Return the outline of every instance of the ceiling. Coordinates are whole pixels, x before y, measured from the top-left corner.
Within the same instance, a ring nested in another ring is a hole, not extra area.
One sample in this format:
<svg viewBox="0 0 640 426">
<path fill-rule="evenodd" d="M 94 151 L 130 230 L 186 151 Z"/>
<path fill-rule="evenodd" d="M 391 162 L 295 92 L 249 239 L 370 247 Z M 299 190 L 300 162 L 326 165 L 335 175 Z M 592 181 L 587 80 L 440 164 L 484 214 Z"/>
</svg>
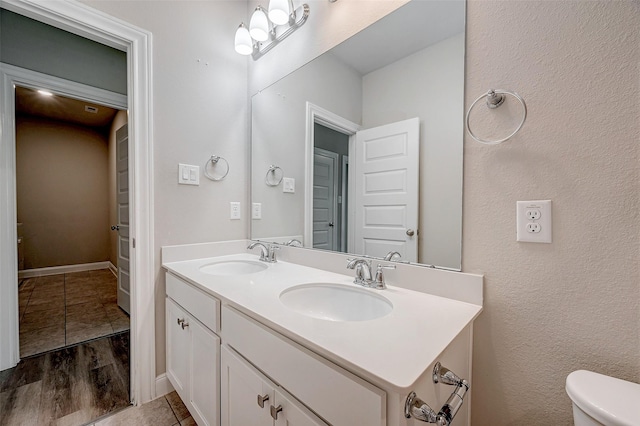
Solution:
<svg viewBox="0 0 640 426">
<path fill-rule="evenodd" d="M 90 127 L 103 127 L 110 126 L 118 110 L 112 108 L 75 99 L 59 95 L 47 96 L 40 94 L 37 90 L 23 87 L 16 87 L 16 113 L 34 116 L 72 123 Z M 96 112 L 87 112 L 87 107 Z"/>
<path fill-rule="evenodd" d="M 465 29 L 465 2 L 461 0 L 414 0 L 404 5 L 382 19 L 332 49 L 330 52 L 365 76 L 369 73 L 457 34 L 463 33 Z"/>
</svg>

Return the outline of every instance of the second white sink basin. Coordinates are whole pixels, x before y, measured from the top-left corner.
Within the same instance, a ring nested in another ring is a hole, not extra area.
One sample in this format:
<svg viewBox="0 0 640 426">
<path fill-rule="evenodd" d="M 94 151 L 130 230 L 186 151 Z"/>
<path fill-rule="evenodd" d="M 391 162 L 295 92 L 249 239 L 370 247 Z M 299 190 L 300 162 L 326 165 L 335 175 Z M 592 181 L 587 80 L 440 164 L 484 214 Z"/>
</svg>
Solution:
<svg viewBox="0 0 640 426">
<path fill-rule="evenodd" d="M 267 269 L 267 265 L 262 262 L 246 260 L 228 260 L 230 261 L 225 261 L 210 263 L 202 266 L 198 269 L 204 273 L 212 275 L 226 276 L 235 275 L 244 275 L 256 273 Z"/>
<path fill-rule="evenodd" d="M 393 309 L 392 303 L 387 299 L 370 291 L 351 286 L 327 283 L 313 283 L 295 286 L 285 290 L 280 295 L 280 300 L 287 307 L 297 312 L 310 317 L 333 321 L 365 321 L 382 317 L 390 313 Z"/>
</svg>

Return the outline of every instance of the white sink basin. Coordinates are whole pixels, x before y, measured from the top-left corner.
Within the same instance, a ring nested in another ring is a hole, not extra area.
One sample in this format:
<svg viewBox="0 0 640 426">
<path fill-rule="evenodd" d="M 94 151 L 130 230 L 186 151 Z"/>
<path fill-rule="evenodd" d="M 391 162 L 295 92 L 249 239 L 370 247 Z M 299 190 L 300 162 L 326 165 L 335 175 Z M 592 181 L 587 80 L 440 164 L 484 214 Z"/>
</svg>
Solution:
<svg viewBox="0 0 640 426">
<path fill-rule="evenodd" d="M 285 290 L 280 295 L 280 300 L 287 307 L 297 312 L 310 317 L 332 321 L 366 321 L 382 317 L 390 313 L 393 309 L 392 303 L 384 297 L 367 290 L 345 285 L 326 283 L 313 283 L 295 286 Z"/>
<path fill-rule="evenodd" d="M 267 265 L 262 262 L 245 260 L 230 260 L 228 261 L 223 261 L 211 263 L 202 266 L 198 269 L 204 273 L 212 275 L 226 276 L 235 275 L 244 275 L 256 273 L 266 269 Z"/>
</svg>

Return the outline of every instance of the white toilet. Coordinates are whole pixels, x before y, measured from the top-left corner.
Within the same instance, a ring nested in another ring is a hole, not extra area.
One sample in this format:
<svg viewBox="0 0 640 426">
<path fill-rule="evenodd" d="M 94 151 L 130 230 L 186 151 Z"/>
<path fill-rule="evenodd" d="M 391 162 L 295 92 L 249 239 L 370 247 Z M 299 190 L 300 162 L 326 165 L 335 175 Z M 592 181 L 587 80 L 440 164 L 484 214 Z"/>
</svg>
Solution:
<svg viewBox="0 0 640 426">
<path fill-rule="evenodd" d="M 569 374 L 566 380 L 566 391 L 573 403 L 573 414 L 575 426 L 595 426 L 599 425 L 612 426 L 640 426 L 640 384 L 634 383 L 584 370 L 578 370 Z"/>
</svg>

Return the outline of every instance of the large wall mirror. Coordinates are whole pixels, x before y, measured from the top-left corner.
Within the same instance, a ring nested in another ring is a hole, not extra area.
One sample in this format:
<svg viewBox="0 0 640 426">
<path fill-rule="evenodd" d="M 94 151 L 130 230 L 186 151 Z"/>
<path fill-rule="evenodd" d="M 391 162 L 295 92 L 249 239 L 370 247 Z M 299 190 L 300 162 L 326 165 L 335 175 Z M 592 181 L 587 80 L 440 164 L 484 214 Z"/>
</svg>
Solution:
<svg viewBox="0 0 640 426">
<path fill-rule="evenodd" d="M 251 239 L 271 242 L 297 244 L 310 248 L 338 251 L 383 258 L 392 255 L 394 261 L 405 261 L 456 270 L 461 268 L 464 83 L 465 3 L 457 0 L 437 1 L 413 0 L 252 97 Z"/>
</svg>

